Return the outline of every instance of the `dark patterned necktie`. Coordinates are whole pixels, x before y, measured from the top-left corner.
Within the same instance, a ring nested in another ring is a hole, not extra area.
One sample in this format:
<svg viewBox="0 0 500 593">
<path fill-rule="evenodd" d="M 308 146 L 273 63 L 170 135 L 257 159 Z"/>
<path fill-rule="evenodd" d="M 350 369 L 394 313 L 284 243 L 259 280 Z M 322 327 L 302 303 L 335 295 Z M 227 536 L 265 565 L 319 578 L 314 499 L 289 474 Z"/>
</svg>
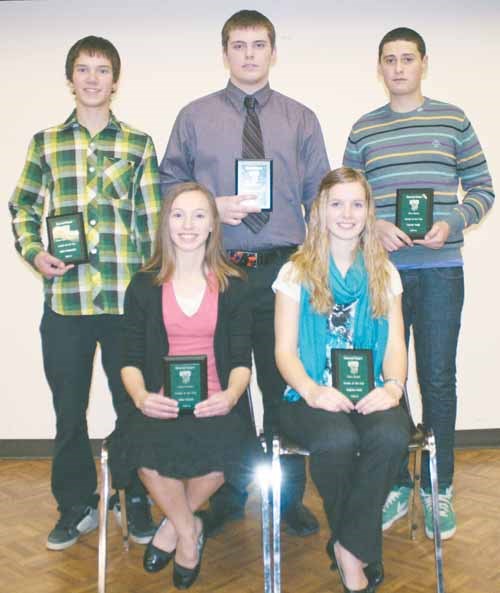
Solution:
<svg viewBox="0 0 500 593">
<path fill-rule="evenodd" d="M 242 138 L 242 159 L 263 159 L 265 156 L 261 129 L 258 115 L 255 110 L 256 100 L 253 96 L 246 96 L 244 102 L 247 112 L 244 124 Z M 253 233 L 258 234 L 268 221 L 270 216 L 268 212 L 262 212 L 258 213 L 249 213 L 242 221 Z"/>
</svg>

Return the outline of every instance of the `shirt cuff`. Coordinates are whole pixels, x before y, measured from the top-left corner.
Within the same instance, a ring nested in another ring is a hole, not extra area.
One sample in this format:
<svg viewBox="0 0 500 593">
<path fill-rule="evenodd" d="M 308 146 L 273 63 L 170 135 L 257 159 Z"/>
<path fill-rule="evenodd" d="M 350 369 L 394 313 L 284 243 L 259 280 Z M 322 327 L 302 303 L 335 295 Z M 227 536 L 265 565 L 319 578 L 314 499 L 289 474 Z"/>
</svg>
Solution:
<svg viewBox="0 0 500 593">
<path fill-rule="evenodd" d="M 41 244 L 33 244 L 24 250 L 23 255 L 24 259 L 29 262 L 33 267 L 34 265 L 34 260 L 37 255 L 44 250 L 44 246 Z"/>
</svg>

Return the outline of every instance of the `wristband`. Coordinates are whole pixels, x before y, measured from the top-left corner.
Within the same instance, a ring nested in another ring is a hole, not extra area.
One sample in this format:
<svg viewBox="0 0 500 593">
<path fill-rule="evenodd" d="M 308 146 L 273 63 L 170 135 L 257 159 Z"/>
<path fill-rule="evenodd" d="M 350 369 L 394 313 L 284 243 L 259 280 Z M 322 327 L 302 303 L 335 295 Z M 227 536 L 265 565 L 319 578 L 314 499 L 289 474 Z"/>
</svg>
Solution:
<svg viewBox="0 0 500 593">
<path fill-rule="evenodd" d="M 390 383 L 394 384 L 401 389 L 401 395 L 403 395 L 405 388 L 402 382 L 395 378 L 388 378 L 384 380 L 384 385 Z"/>
</svg>

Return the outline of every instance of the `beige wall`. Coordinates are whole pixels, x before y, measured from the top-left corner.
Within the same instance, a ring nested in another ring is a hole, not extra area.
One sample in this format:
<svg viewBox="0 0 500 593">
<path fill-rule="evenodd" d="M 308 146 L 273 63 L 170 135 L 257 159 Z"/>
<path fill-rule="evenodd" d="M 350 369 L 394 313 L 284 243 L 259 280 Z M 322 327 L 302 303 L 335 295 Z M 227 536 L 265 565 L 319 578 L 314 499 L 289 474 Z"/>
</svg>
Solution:
<svg viewBox="0 0 500 593">
<path fill-rule="evenodd" d="M 103 1 L 50 1 L 40 2 L 0 2 L 0 71 L 2 78 L 0 125 L 2 132 L 0 186 L 6 203 L 20 173 L 31 134 L 43 128 L 63 121 L 72 109 L 72 98 L 65 84 L 63 64 L 68 47 L 77 39 L 90 33 L 108 37 L 117 45 L 123 59 L 123 75 L 114 110 L 120 118 L 152 134 L 161 157 L 174 119 L 180 107 L 190 100 L 225 85 L 226 74 L 220 61 L 219 30 L 225 19 L 242 5 L 228 0 L 174 2 L 169 0 Z M 480 137 L 495 179 L 500 180 L 500 128 L 497 104 L 500 93 L 498 70 L 500 8 L 488 0 L 469 2 L 421 0 L 411 18 L 408 3 L 392 0 L 342 2 L 329 0 L 253 2 L 274 21 L 278 31 L 278 62 L 272 74 L 272 86 L 314 108 L 322 124 L 332 166 L 339 166 L 349 128 L 356 117 L 385 102 L 385 93 L 376 75 L 376 47 L 381 36 L 391 28 L 404 24 L 421 31 L 429 46 L 430 66 L 424 94 L 460 105 L 466 110 Z M 14 251 L 6 206 L 0 221 L 0 246 L 3 257 L 3 287 L 0 311 L 2 413 L 0 417 L 0 439 L 52 438 L 54 422 L 50 394 L 43 376 L 38 328 L 42 308 L 41 281 L 21 260 Z M 459 429 L 500 428 L 500 399 L 497 394 L 500 324 L 497 301 L 499 288 L 497 256 L 500 216 L 498 206 L 481 226 L 467 233 L 464 255 L 466 270 L 466 299 L 458 359 Z M 111 430 L 113 414 L 103 375 L 97 363 L 88 423 L 93 437 L 103 436 Z"/>
</svg>

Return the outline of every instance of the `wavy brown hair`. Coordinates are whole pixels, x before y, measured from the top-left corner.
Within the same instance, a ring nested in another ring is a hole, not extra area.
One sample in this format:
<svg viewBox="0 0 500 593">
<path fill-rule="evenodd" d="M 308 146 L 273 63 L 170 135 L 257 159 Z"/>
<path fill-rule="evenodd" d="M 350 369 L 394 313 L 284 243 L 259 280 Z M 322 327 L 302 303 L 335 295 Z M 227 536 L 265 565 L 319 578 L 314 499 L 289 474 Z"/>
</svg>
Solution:
<svg viewBox="0 0 500 593">
<path fill-rule="evenodd" d="M 195 182 L 189 182 L 176 185 L 165 195 L 161 209 L 159 226 L 155 240 L 153 255 L 143 267 L 141 271 L 155 272 L 154 283 L 160 285 L 171 280 L 175 270 L 175 246 L 170 235 L 169 222 L 172 206 L 176 198 L 184 193 L 198 191 L 206 197 L 212 222 L 212 230 L 207 239 L 206 243 L 203 272 L 208 281 L 208 272 L 213 272 L 217 289 L 222 293 L 228 286 L 228 277 L 244 277 L 243 272 L 229 261 L 222 246 L 221 224 L 214 196 L 206 187 Z"/>
<path fill-rule="evenodd" d="M 389 306 L 388 291 L 390 276 L 387 253 L 378 239 L 375 230 L 375 214 L 374 203 L 368 182 L 361 172 L 351 168 L 341 167 L 328 173 L 321 182 L 318 194 L 312 203 L 307 235 L 304 243 L 291 258 L 297 271 L 296 280 L 305 285 L 311 294 L 311 304 L 316 311 L 323 314 L 328 313 L 334 304 L 334 299 L 329 286 L 329 263 L 330 249 L 326 218 L 327 207 L 330 190 L 336 185 L 355 182 L 361 184 L 364 190 L 367 207 L 367 218 L 365 227 L 360 235 L 358 249 L 362 252 L 368 274 L 373 317 L 381 317 L 387 315 Z"/>
</svg>

